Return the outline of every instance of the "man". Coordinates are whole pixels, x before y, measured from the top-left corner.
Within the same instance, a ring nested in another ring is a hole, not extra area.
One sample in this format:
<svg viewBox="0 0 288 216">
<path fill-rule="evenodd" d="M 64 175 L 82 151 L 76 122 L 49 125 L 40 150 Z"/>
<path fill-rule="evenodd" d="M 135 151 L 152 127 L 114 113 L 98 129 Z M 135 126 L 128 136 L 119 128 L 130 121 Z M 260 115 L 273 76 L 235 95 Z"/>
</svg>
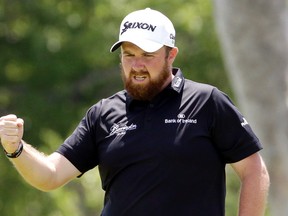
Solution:
<svg viewBox="0 0 288 216">
<path fill-rule="evenodd" d="M 225 216 L 225 165 L 230 163 L 239 176 L 242 183 L 239 206 L 239 216 L 260 216 L 264 214 L 269 184 L 269 177 L 263 161 L 258 151 L 263 148 L 245 119 L 231 102 L 227 96 L 214 87 L 184 79 L 181 70 L 171 67 L 178 53 L 175 43 L 175 30 L 170 20 L 160 12 L 148 8 L 128 14 L 121 23 L 119 39 L 111 48 L 111 53 L 121 47 L 121 60 L 122 78 L 126 89 L 100 101 L 90 108 L 71 136 L 51 155 L 45 156 L 23 141 L 23 120 L 13 115 L 3 116 L 0 120 L 1 141 L 5 152 L 22 176 L 32 185 L 40 190 L 47 191 L 57 188 L 98 165 L 104 191 L 105 189 L 105 203 L 102 216 L 176 216 Z"/>
</svg>

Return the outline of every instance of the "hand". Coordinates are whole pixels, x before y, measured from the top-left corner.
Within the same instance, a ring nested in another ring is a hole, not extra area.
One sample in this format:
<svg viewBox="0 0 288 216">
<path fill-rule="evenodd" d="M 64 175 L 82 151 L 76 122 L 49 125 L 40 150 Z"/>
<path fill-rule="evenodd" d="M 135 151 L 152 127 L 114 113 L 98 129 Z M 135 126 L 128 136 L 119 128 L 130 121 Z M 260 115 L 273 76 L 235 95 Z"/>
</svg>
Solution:
<svg viewBox="0 0 288 216">
<path fill-rule="evenodd" d="M 6 116 L 0 117 L 0 140 L 4 149 L 9 153 L 12 153 L 16 151 L 22 139 L 24 131 L 24 122 L 21 118 L 17 118 L 17 116 L 12 114 Z"/>
</svg>

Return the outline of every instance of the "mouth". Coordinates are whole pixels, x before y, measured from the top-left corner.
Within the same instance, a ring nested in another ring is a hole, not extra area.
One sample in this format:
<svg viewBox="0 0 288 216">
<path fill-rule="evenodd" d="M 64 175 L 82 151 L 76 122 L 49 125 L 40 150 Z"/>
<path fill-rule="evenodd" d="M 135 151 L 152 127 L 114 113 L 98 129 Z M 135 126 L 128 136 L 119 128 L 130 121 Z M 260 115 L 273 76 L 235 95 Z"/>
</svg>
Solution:
<svg viewBox="0 0 288 216">
<path fill-rule="evenodd" d="M 145 80 L 147 77 L 148 76 L 140 75 L 137 75 L 133 76 L 134 80 L 139 81 L 140 81 L 140 82 Z"/>
<path fill-rule="evenodd" d="M 140 83 L 138 84 L 144 83 L 147 79 L 148 81 L 149 75 L 149 73 L 147 72 L 135 72 L 133 71 L 130 76 L 131 76 L 132 80 L 136 83 Z"/>
</svg>

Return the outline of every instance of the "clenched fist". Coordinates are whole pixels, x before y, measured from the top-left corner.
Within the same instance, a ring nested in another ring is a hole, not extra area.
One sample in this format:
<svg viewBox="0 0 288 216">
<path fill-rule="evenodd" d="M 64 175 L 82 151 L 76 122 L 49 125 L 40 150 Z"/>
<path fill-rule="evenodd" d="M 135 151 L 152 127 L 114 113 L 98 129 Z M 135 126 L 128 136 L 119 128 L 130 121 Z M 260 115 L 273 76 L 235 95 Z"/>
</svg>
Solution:
<svg viewBox="0 0 288 216">
<path fill-rule="evenodd" d="M 8 153 L 12 153 L 16 151 L 22 139 L 24 130 L 24 122 L 21 118 L 17 118 L 17 116 L 12 114 L 10 115 L 4 116 L 0 118 L 0 139 L 3 147 Z"/>
</svg>

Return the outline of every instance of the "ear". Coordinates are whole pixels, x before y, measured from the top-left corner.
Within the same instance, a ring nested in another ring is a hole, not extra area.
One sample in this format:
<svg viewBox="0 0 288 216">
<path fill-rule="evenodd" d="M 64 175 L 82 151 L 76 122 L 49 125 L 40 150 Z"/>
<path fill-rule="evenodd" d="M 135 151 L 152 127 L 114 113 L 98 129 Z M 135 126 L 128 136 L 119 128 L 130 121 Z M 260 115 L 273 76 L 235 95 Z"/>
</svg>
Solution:
<svg viewBox="0 0 288 216">
<path fill-rule="evenodd" d="M 168 60 L 169 62 L 170 60 L 171 65 L 173 63 L 178 53 L 178 49 L 179 48 L 175 47 L 171 49 L 169 53 Z"/>
</svg>

